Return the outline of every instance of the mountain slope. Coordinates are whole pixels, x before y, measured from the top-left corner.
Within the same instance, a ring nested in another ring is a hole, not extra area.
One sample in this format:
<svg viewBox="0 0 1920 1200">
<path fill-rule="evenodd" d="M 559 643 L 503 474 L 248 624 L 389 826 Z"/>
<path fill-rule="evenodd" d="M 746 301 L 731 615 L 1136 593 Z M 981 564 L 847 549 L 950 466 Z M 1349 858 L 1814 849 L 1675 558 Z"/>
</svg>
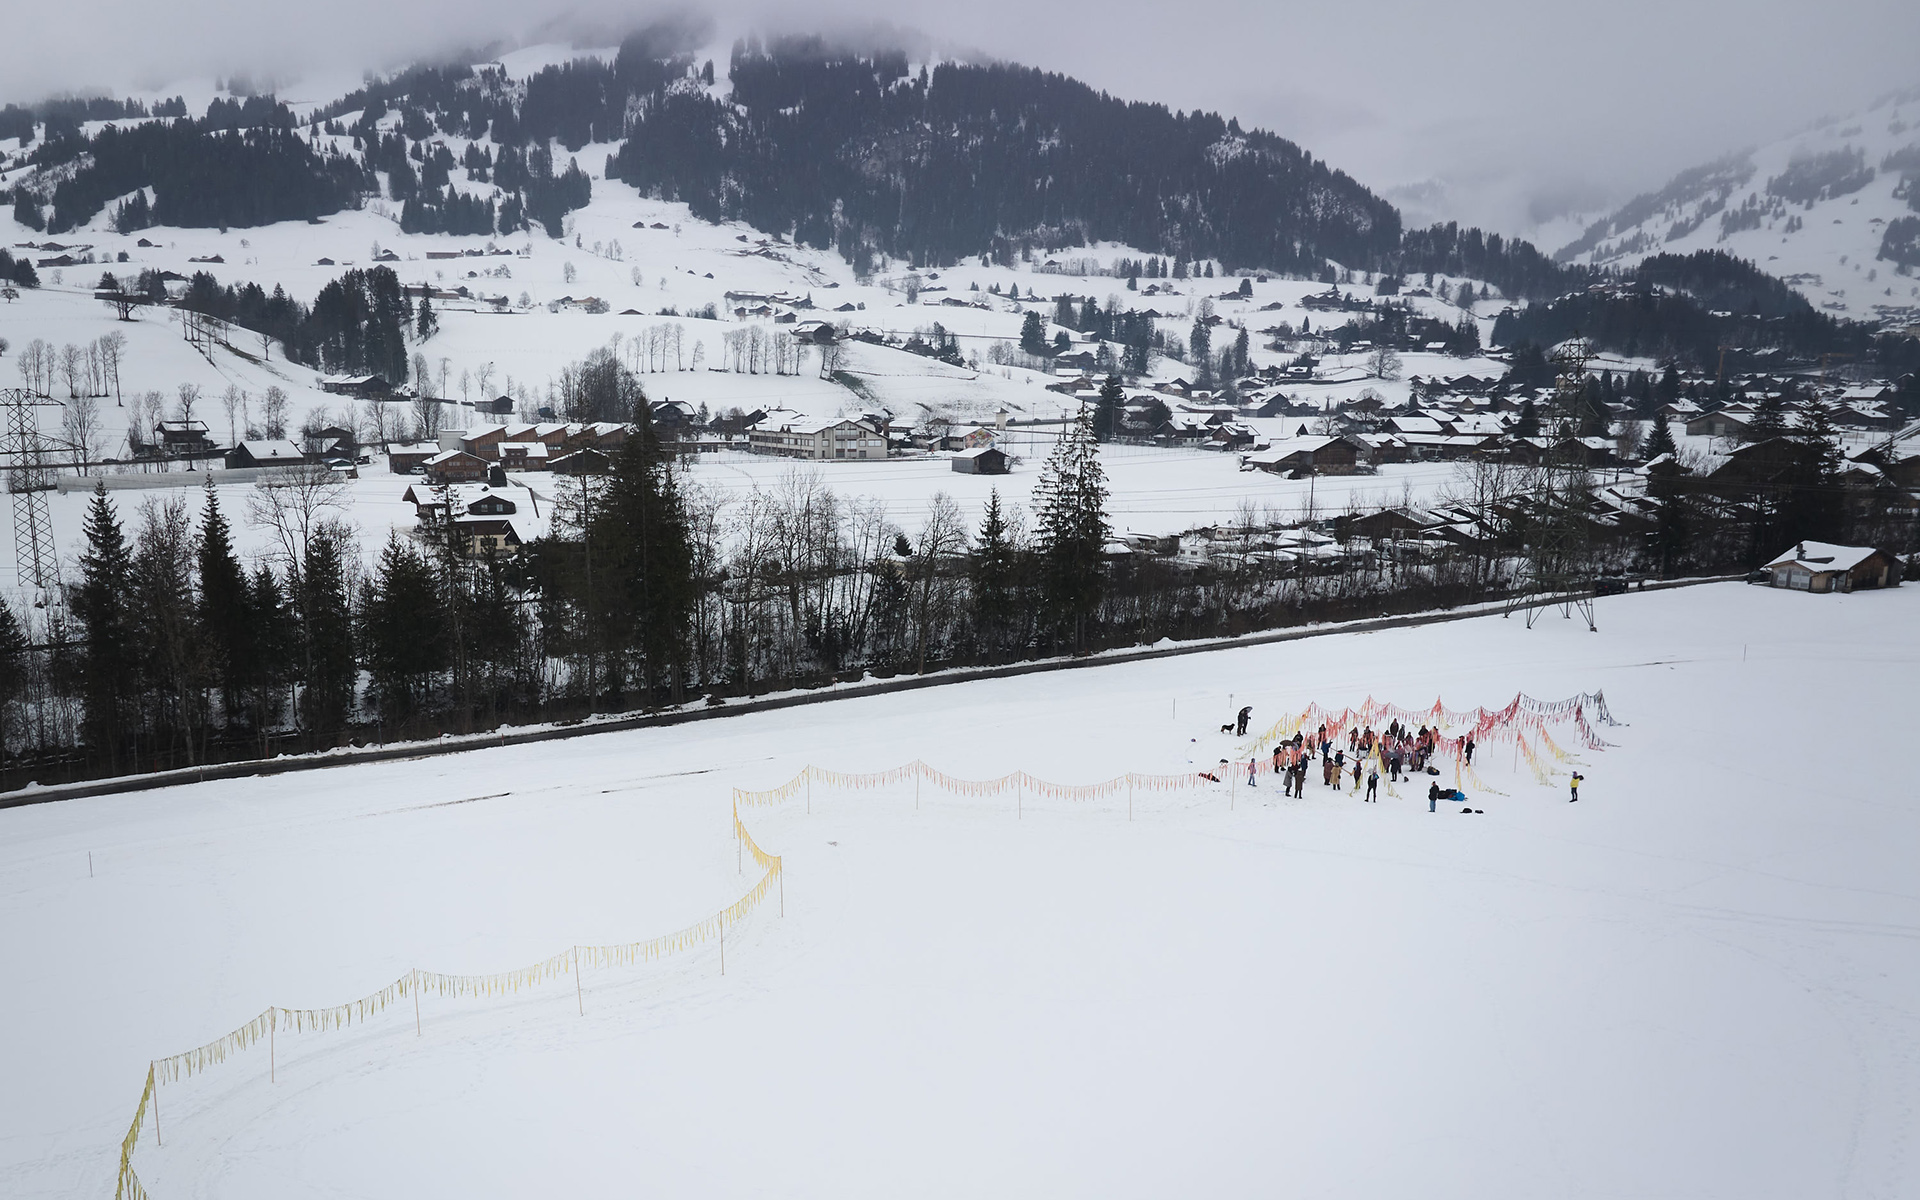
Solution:
<svg viewBox="0 0 1920 1200">
<path fill-rule="evenodd" d="M 1920 261 L 1920 99 L 1919 89 L 1887 98 L 1866 112 L 1826 121 L 1787 138 L 1683 172 L 1658 191 L 1638 196 L 1555 254 L 1564 263 L 1631 268 L 1650 255 L 1716 249 L 1747 259 L 1792 285 L 1823 311 L 1900 329 L 1920 319 L 1920 282 L 1912 275 Z"/>
</svg>

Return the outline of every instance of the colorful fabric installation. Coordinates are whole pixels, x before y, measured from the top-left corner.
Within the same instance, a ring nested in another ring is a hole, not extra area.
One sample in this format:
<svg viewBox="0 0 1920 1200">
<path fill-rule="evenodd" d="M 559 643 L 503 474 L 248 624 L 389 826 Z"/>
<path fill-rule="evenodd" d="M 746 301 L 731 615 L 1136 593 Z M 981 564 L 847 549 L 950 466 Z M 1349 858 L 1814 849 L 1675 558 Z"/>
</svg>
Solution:
<svg viewBox="0 0 1920 1200">
<path fill-rule="evenodd" d="M 1571 724 L 1588 751 L 1608 748 L 1593 727 L 1617 725 L 1601 692 L 1546 703 L 1521 694 L 1500 709 L 1449 709 L 1438 699 L 1429 708 L 1409 709 L 1368 698 L 1357 708 L 1329 709 L 1316 704 L 1282 718 L 1250 740 L 1247 754 L 1229 762 L 1229 777 L 1193 772 L 1166 774 L 1128 773 L 1094 783 L 1068 784 L 1045 780 L 1020 770 L 989 779 L 964 779 L 918 761 L 876 772 L 844 772 L 809 766 L 789 780 L 769 789 L 733 789 L 733 835 L 763 873 L 743 895 L 723 910 L 682 929 L 642 941 L 567 948 L 536 963 L 494 974 L 456 975 L 415 969 L 368 996 L 318 1010 L 271 1007 L 236 1029 L 199 1047 L 151 1062 L 133 1120 L 121 1146 L 115 1200 L 149 1200 L 131 1161 L 144 1126 L 156 1110 L 158 1086 L 206 1071 L 274 1036 L 280 1027 L 296 1032 L 341 1030 L 367 1022 L 400 1001 L 423 997 L 500 997 L 577 976 L 583 966 L 602 970 L 654 961 L 724 937 L 726 930 L 747 917 L 783 879 L 783 860 L 760 847 L 739 815 L 742 808 L 771 807 L 810 793 L 814 785 L 845 790 L 870 790 L 908 784 L 971 798 L 1014 796 L 1080 802 L 1143 794 L 1165 794 L 1218 785 L 1238 775 L 1272 773 L 1272 748 L 1302 731 L 1342 745 L 1349 731 L 1382 731 L 1391 722 L 1428 731 L 1430 755 L 1452 759 L 1456 788 L 1465 782 L 1479 792 L 1497 794 L 1465 759 L 1464 745 L 1512 742 L 1515 755 L 1542 784 L 1551 783 L 1553 766 L 1576 760 L 1551 737 L 1549 726 Z M 1382 740 L 1357 758 L 1384 769 Z M 1390 796 L 1399 796 L 1383 773 L 1381 782 Z"/>
</svg>

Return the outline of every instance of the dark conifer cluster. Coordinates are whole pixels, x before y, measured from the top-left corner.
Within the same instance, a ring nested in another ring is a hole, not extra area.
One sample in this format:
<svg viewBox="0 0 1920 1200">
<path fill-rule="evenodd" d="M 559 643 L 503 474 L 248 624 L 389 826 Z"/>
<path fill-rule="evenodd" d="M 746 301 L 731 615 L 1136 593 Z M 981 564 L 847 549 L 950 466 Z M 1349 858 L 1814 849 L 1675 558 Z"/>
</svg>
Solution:
<svg viewBox="0 0 1920 1200">
<path fill-rule="evenodd" d="M 211 274 L 196 272 L 178 302 L 180 307 L 213 316 L 280 341 L 289 359 L 335 372 L 378 374 L 396 383 L 408 377 L 406 330 L 415 325 L 415 310 L 392 269 L 380 266 L 368 269 L 352 269 L 322 288 L 310 308 L 289 297 L 277 284 L 270 294 L 255 283 L 224 287 Z M 153 272 L 142 272 L 135 289 L 157 301 L 165 298 L 164 286 Z"/>
</svg>

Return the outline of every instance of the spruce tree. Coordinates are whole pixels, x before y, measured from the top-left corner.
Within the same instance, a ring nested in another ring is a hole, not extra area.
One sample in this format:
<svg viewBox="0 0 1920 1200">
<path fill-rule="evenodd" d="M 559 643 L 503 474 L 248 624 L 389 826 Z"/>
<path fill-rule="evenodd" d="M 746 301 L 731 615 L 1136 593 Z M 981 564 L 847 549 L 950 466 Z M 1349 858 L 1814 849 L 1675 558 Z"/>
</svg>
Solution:
<svg viewBox="0 0 1920 1200">
<path fill-rule="evenodd" d="M 1213 380 L 1213 370 L 1210 327 L 1203 320 L 1195 320 L 1189 335 L 1189 350 L 1191 362 L 1196 372 L 1195 384 L 1202 388 L 1211 388 Z"/>
<path fill-rule="evenodd" d="M 308 548 L 299 584 L 299 632 L 305 676 L 300 705 L 300 720 L 307 732 L 329 738 L 345 727 L 350 719 L 357 673 L 355 664 L 351 613 L 342 561 L 333 536 L 317 536 Z"/>
<path fill-rule="evenodd" d="M 1662 406 L 1676 402 L 1681 397 L 1681 382 L 1676 363 L 1668 362 L 1653 393 L 1656 403 Z"/>
<path fill-rule="evenodd" d="M 1118 374 L 1108 376 L 1101 386 L 1095 411 L 1094 426 L 1095 435 L 1101 442 L 1110 441 L 1118 435 L 1122 416 L 1124 400 L 1124 390 Z"/>
<path fill-rule="evenodd" d="M 976 640 L 988 661 L 995 661 L 1004 651 L 1017 609 L 1016 593 L 1019 549 L 1003 513 L 1000 497 L 996 488 L 991 494 L 971 560 L 971 599 Z"/>
<path fill-rule="evenodd" d="M 1534 438 L 1540 435 L 1540 420 L 1534 399 L 1528 398 L 1523 401 L 1513 429 L 1514 436 L 1522 438 Z"/>
<path fill-rule="evenodd" d="M 1058 630 L 1069 631 L 1076 650 L 1084 647 L 1088 619 L 1097 614 L 1104 591 L 1103 552 L 1110 533 L 1104 507 L 1108 495 L 1089 412 L 1083 408 L 1076 422 L 1064 428 L 1045 465 L 1035 491 L 1047 613 Z"/>
<path fill-rule="evenodd" d="M 211 675 L 221 691 L 224 711 L 230 721 L 241 709 L 240 695 L 249 685 L 259 662 L 253 648 L 252 623 L 248 610 L 248 582 L 232 548 L 230 528 L 219 506 L 217 494 L 210 479 L 204 487 L 203 521 L 198 550 L 199 619 L 205 633 Z"/>
<path fill-rule="evenodd" d="M 1817 396 L 1809 396 L 1800 406 L 1798 425 L 1791 435 L 1800 455 L 1790 475 L 1790 487 L 1784 502 L 1784 519 L 1794 540 L 1844 541 L 1847 535 L 1845 506 L 1838 477 L 1844 463 L 1831 408 Z"/>
<path fill-rule="evenodd" d="M 1649 460 L 1661 456 L 1675 453 L 1676 447 L 1670 428 L 1668 419 L 1663 411 L 1656 411 L 1644 448 L 1644 454 Z"/>
<path fill-rule="evenodd" d="M 423 291 L 416 315 L 416 335 L 418 341 L 427 341 L 438 331 L 438 318 L 431 306 L 430 296 Z"/>
<path fill-rule="evenodd" d="M 69 607 L 79 627 L 78 679 L 82 709 L 83 736 L 98 761 L 114 772 L 120 768 L 137 715 L 139 698 L 138 652 L 134 640 L 134 624 L 129 610 L 133 587 L 132 556 L 103 484 L 97 483 L 85 523 L 87 547 L 80 561 L 82 580 L 69 594 Z"/>
<path fill-rule="evenodd" d="M 395 534 L 389 534 L 361 607 L 361 643 L 374 697 L 384 717 L 392 722 L 405 720 L 430 701 L 436 680 L 449 666 L 440 590 L 432 564 Z"/>
<path fill-rule="evenodd" d="M 676 481 L 651 420 L 649 404 L 637 381 L 621 370 L 622 395 L 630 402 L 633 431 L 614 458 L 606 491 L 588 532 L 589 550 L 611 647 L 636 654 L 643 684 L 649 693 L 669 686 L 676 699 L 684 689 L 694 591 L 691 542 Z"/>
<path fill-rule="evenodd" d="M 1776 393 L 1769 393 L 1762 396 L 1754 407 L 1752 419 L 1748 423 L 1746 437 L 1749 442 L 1758 442 L 1785 435 L 1787 431 L 1787 410 L 1784 398 Z"/>
<path fill-rule="evenodd" d="M 25 697 L 29 674 L 31 647 L 23 629 L 8 603 L 0 599 L 0 746 L 6 745 L 9 732 L 12 727 L 11 717 L 15 708 Z"/>
<path fill-rule="evenodd" d="M 1029 355 L 1038 356 L 1045 356 L 1048 351 L 1045 328 L 1045 322 L 1039 312 L 1030 310 L 1024 316 L 1019 342 L 1021 349 Z"/>
<path fill-rule="evenodd" d="M 246 704 L 252 728 L 261 741 L 262 753 L 266 753 L 269 729 L 281 718 L 286 690 L 297 674 L 289 668 L 296 648 L 294 619 L 285 593 L 277 577 L 266 564 L 258 566 L 248 586 L 247 608 L 255 664 L 247 681 Z"/>
</svg>

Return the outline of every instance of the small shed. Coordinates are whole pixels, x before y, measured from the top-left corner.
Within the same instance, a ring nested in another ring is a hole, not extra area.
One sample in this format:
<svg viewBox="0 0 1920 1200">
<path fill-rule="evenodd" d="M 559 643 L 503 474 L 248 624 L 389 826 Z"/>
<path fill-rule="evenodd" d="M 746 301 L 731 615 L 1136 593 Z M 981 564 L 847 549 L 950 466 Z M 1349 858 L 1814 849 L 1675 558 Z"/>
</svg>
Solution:
<svg viewBox="0 0 1920 1200">
<path fill-rule="evenodd" d="M 1818 542 L 1801 542 L 1767 565 L 1770 586 L 1818 593 L 1849 592 L 1859 589 L 1898 586 L 1899 568 L 1894 555 L 1872 547 L 1850 547 Z"/>
<path fill-rule="evenodd" d="M 1010 471 L 1006 453 L 991 446 L 985 446 L 957 453 L 951 460 L 954 472 L 982 475 L 1004 475 Z"/>
</svg>

